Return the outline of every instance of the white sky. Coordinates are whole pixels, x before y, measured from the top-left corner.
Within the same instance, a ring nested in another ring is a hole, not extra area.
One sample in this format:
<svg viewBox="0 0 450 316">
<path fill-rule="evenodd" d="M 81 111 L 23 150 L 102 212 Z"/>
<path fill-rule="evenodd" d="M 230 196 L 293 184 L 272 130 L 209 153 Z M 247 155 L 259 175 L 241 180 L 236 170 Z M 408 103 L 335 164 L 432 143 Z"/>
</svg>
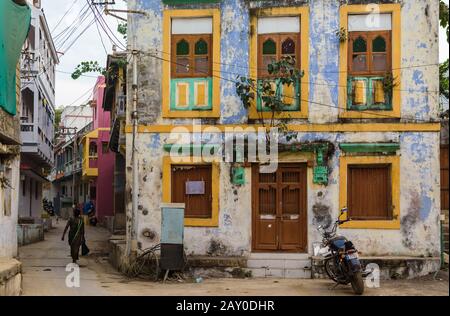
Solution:
<svg viewBox="0 0 450 316">
<path fill-rule="evenodd" d="M 98 61 L 102 67 L 106 67 L 106 54 L 99 37 L 98 32 L 94 22 L 87 30 L 63 56 L 60 55 L 60 63 L 57 67 L 58 71 L 68 72 L 70 74 L 56 72 L 56 107 L 69 105 L 91 88 L 92 89 L 96 81 L 97 73 L 91 73 L 86 75 L 94 77 L 81 77 L 77 80 L 73 80 L 70 75 L 76 67 L 82 61 L 87 61 L 91 60 Z M 80 13 L 87 0 L 46 0 L 42 0 L 42 4 L 49 26 L 54 36 L 59 33 L 72 24 Z M 102 15 L 115 35 L 119 39 L 124 43 L 122 35 L 116 32 L 118 22 L 116 18 L 109 16 Z M 112 53 L 112 45 L 101 28 L 99 27 L 108 53 Z M 116 4 L 113 8 L 122 9 L 126 9 L 126 4 L 121 0 L 116 0 Z M 75 5 L 62 21 L 55 31 L 53 30 L 66 11 L 75 3 Z M 84 102 L 89 98 L 89 94 L 87 94 L 72 105 L 79 105 Z M 82 24 L 87 26 L 93 19 L 93 14 Z M 78 34 L 84 27 L 80 27 L 77 31 Z M 99 5 L 98 9 L 103 9 Z"/>
<path fill-rule="evenodd" d="M 92 24 L 88 30 L 82 35 L 66 54 L 60 57 L 60 63 L 56 70 L 72 73 L 75 68 L 81 61 L 97 60 L 103 68 L 106 64 L 106 54 L 100 40 L 95 24 Z M 72 23 L 80 13 L 87 0 L 42 0 L 42 6 L 44 9 L 50 29 L 52 30 L 64 14 L 75 1 L 75 5 L 70 12 L 62 21 L 56 30 L 53 31 L 54 35 L 58 34 Z M 57 107 L 70 104 L 80 97 L 87 91 L 95 85 L 96 78 L 86 77 L 82 77 L 74 81 L 69 74 L 56 72 L 56 103 Z M 440 61 L 446 60 L 449 56 L 449 50 L 445 32 L 442 28 L 439 35 L 440 37 Z M 116 32 L 118 21 L 113 17 L 103 15 L 109 26 L 118 38 L 122 40 L 122 36 Z M 105 36 L 103 30 L 100 28 L 106 48 L 110 54 L 112 50 L 112 46 L 109 39 Z M 116 4 L 113 8 L 122 9 L 126 8 L 126 3 L 122 0 L 116 0 Z M 78 101 L 72 105 L 78 105 L 88 100 L 89 94 L 87 94 Z M 84 24 L 93 19 L 93 14 Z M 97 76 L 93 73 L 88 76 Z M 447 4 L 450 0 L 444 0 Z M 81 31 L 81 27 L 77 32 Z"/>
</svg>

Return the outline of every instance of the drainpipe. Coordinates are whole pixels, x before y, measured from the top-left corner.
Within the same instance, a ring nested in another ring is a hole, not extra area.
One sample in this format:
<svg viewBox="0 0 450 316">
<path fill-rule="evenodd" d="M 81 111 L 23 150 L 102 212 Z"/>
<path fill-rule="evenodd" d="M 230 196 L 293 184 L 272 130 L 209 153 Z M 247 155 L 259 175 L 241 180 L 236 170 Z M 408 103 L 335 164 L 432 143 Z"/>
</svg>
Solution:
<svg viewBox="0 0 450 316">
<path fill-rule="evenodd" d="M 133 126 L 132 139 L 132 203 L 131 226 L 130 232 L 131 242 L 127 246 L 127 256 L 135 255 L 137 251 L 137 222 L 138 200 L 139 185 L 138 180 L 138 163 L 136 147 L 136 141 L 138 126 L 137 104 L 138 92 L 137 90 L 138 86 L 138 80 L 137 67 L 138 53 L 137 49 L 132 51 L 133 61 L 133 80 L 132 84 L 133 94 L 132 108 L 131 117 Z"/>
</svg>

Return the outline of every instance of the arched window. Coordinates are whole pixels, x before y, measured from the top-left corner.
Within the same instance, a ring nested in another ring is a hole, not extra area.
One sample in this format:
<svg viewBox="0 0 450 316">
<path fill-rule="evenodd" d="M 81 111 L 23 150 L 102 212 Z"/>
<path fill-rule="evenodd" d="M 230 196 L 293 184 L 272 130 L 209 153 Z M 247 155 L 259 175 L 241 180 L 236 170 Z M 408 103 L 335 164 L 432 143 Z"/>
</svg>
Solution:
<svg viewBox="0 0 450 316">
<path fill-rule="evenodd" d="M 176 44 L 176 66 L 175 64 L 177 74 L 184 74 L 189 73 L 189 64 L 190 46 L 188 42 L 184 39 L 180 39 Z"/>
<path fill-rule="evenodd" d="M 263 55 L 275 55 L 277 54 L 277 50 L 275 41 L 270 38 L 263 43 Z"/>
<path fill-rule="evenodd" d="M 189 55 L 189 43 L 185 40 L 183 39 L 179 41 L 176 46 L 176 50 L 177 56 L 184 55 Z"/>
<path fill-rule="evenodd" d="M 352 44 L 352 57 L 351 70 L 354 72 L 364 72 L 368 70 L 368 62 L 367 53 L 368 51 L 367 46 L 367 42 L 365 38 L 361 36 L 356 37 L 358 38 L 353 39 Z"/>
<path fill-rule="evenodd" d="M 197 77 L 207 77 L 211 76 L 211 53 L 212 49 L 211 45 L 212 37 L 209 33 L 204 35 L 172 35 L 172 54 L 175 58 L 172 67 L 172 77 L 176 78 Z"/>
<path fill-rule="evenodd" d="M 367 51 L 367 43 L 365 39 L 362 37 L 360 36 L 354 40 L 353 45 L 353 53 L 366 53 Z"/>
<path fill-rule="evenodd" d="M 386 52 L 386 40 L 381 36 L 377 36 L 373 41 L 373 52 Z"/>
<path fill-rule="evenodd" d="M 296 47 L 295 43 L 291 38 L 287 38 L 282 44 L 282 55 L 295 55 Z"/>
<path fill-rule="evenodd" d="M 195 43 L 195 66 L 194 73 L 199 74 L 201 77 L 202 73 L 205 76 L 209 74 L 210 63 L 209 56 L 208 51 L 209 53 L 209 47 L 208 43 L 205 39 L 201 38 Z"/>
<path fill-rule="evenodd" d="M 97 155 L 97 144 L 94 142 L 90 142 L 89 147 L 89 156 L 92 157 L 96 157 Z"/>
<path fill-rule="evenodd" d="M 375 71 L 386 71 L 387 69 L 388 64 L 387 55 L 387 43 L 384 37 L 380 36 L 377 36 L 372 42 L 372 69 Z"/>
<path fill-rule="evenodd" d="M 200 40 L 196 42 L 195 47 L 195 55 L 204 55 L 208 54 L 208 45 L 206 41 L 202 39 L 200 39 Z"/>
<path fill-rule="evenodd" d="M 373 31 L 369 32 L 349 32 L 349 56 L 352 60 L 349 60 L 349 69 L 350 75 L 362 75 L 375 76 L 382 75 L 386 72 L 390 71 L 391 64 L 390 60 L 391 52 L 390 31 Z"/>
</svg>

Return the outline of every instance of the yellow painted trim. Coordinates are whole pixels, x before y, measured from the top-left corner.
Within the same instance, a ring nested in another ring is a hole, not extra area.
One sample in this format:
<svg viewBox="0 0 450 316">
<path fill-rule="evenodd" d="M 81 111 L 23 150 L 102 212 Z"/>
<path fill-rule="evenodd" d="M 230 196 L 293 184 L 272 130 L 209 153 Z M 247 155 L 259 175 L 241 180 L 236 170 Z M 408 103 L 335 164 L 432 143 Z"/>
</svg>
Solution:
<svg viewBox="0 0 450 316">
<path fill-rule="evenodd" d="M 340 156 L 340 208 L 347 207 L 347 173 L 349 164 L 392 164 L 391 175 L 392 200 L 393 208 L 393 220 L 379 220 L 357 221 L 351 221 L 340 225 L 340 228 L 371 229 L 400 229 L 400 156 Z M 342 215 L 341 219 L 346 219 L 346 215 Z"/>
<path fill-rule="evenodd" d="M 401 69 L 401 4 L 378 4 L 381 13 L 392 13 L 392 73 L 398 84 L 394 89 L 393 94 L 393 109 L 389 111 L 376 111 L 372 110 L 362 111 L 351 111 L 347 110 L 347 73 L 348 65 L 347 61 L 348 49 L 348 41 L 340 44 L 340 63 L 339 88 L 339 107 L 341 108 L 339 117 L 356 119 L 363 118 L 381 118 L 385 115 L 390 117 L 401 118 L 401 92 L 402 86 Z M 367 10 L 368 5 L 345 5 L 340 7 L 340 26 L 348 30 L 348 14 L 366 14 L 372 12 Z"/>
<path fill-rule="evenodd" d="M 301 80 L 300 111 L 287 111 L 275 115 L 275 118 L 284 119 L 293 118 L 308 118 L 309 94 L 309 7 L 285 7 L 258 9 L 250 18 L 250 25 L 251 29 L 249 62 L 250 66 L 250 78 L 257 78 L 257 71 L 258 65 L 257 61 L 258 53 L 258 47 L 257 39 L 258 37 L 257 26 L 258 17 L 269 16 L 300 16 L 301 58 L 301 63 L 300 68 L 305 71 L 303 78 Z M 256 100 L 254 100 L 249 109 L 249 119 L 258 119 L 262 118 L 266 119 L 270 119 L 273 113 L 269 112 L 258 113 L 256 107 Z"/>
<path fill-rule="evenodd" d="M 348 124 L 314 124 L 292 125 L 287 125 L 288 131 L 301 132 L 440 132 L 440 123 L 370 123 L 366 124 L 354 123 Z M 166 133 L 195 132 L 206 131 L 209 133 L 223 133 L 229 128 L 241 128 L 245 129 L 251 127 L 255 128 L 264 127 L 260 124 L 248 125 L 235 125 L 232 124 L 228 125 L 146 125 L 138 125 L 138 133 Z M 125 128 L 125 133 L 132 133 L 132 126 L 128 124 Z"/>
<path fill-rule="evenodd" d="M 194 165 L 211 164 L 212 166 L 212 217 L 207 219 L 201 218 L 185 218 L 184 222 L 185 226 L 196 227 L 219 227 L 219 201 L 220 179 L 220 167 L 219 163 L 215 162 L 210 163 L 202 162 L 196 162 L 196 159 L 192 159 L 193 162 L 188 163 L 184 162 L 174 162 L 170 156 L 164 156 L 163 159 L 163 166 L 162 189 L 163 187 L 162 195 L 163 203 L 171 203 L 171 165 L 190 164 Z"/>
<path fill-rule="evenodd" d="M 87 177 L 97 177 L 98 175 L 98 168 L 90 168 L 89 165 L 89 160 L 92 158 L 96 158 L 89 155 L 89 144 L 91 139 L 97 139 L 99 136 L 99 131 L 110 131 L 110 128 L 98 128 L 88 133 L 83 136 L 82 140 L 84 143 L 83 151 L 82 170 L 82 176 Z"/>
<path fill-rule="evenodd" d="M 171 62 L 163 61 L 162 74 L 162 116 L 165 118 L 216 118 L 220 117 L 220 80 L 221 60 L 220 56 L 221 48 L 220 36 L 221 32 L 220 23 L 220 9 L 203 9 L 199 10 L 164 10 L 163 15 L 163 52 L 171 52 L 171 22 L 172 18 L 189 17 L 213 17 L 213 64 L 212 69 L 214 77 L 213 78 L 213 86 L 212 111 L 171 111 L 170 106 L 170 90 L 171 68 Z"/>
</svg>

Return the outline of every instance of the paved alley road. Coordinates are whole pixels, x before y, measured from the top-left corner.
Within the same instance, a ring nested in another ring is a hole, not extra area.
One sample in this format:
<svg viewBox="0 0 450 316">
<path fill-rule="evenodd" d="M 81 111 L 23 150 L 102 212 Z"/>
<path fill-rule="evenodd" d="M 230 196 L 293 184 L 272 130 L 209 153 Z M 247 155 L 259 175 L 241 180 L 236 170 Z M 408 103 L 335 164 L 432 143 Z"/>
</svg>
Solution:
<svg viewBox="0 0 450 316">
<path fill-rule="evenodd" d="M 80 288 L 68 288 L 65 284 L 65 279 L 68 274 L 65 270 L 67 264 L 71 262 L 67 241 L 60 241 L 65 222 L 60 220 L 55 229 L 45 234 L 45 241 L 20 248 L 20 259 L 23 264 L 23 295 L 74 295 L 78 296 L 113 295 L 166 295 L 170 296 L 201 295 L 251 295 L 260 296 L 269 294 L 281 296 L 286 295 L 352 295 L 351 287 L 340 287 L 330 290 L 333 283 L 328 280 L 263 279 L 208 279 L 201 283 L 153 283 L 145 281 L 127 279 L 113 269 L 107 261 L 107 240 L 109 236 L 108 231 L 102 228 L 86 227 L 86 238 L 91 251 L 89 256 L 80 260 L 81 268 L 81 280 Z M 380 289 L 366 289 L 366 295 L 449 295 L 448 276 L 445 280 L 439 281 L 428 277 L 420 280 L 406 281 L 382 281 Z"/>
</svg>

